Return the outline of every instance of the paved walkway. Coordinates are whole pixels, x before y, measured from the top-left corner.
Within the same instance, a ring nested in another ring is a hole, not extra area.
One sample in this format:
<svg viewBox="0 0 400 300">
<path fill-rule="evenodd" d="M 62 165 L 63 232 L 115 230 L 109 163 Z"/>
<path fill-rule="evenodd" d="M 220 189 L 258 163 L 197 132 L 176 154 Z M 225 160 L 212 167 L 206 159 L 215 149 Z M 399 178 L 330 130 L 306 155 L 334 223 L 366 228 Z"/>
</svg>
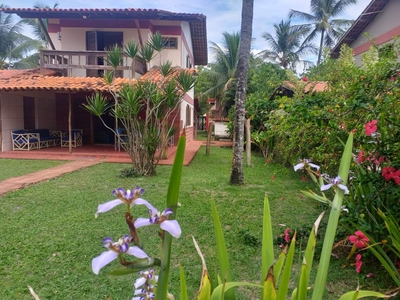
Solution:
<svg viewBox="0 0 400 300">
<path fill-rule="evenodd" d="M 0 196 L 11 191 L 23 188 L 36 183 L 61 176 L 61 175 L 94 165 L 103 162 L 126 163 L 132 162 L 129 157 L 125 152 L 107 151 L 97 151 L 86 152 L 78 148 L 74 149 L 72 154 L 66 153 L 64 147 L 64 152 L 60 152 L 59 148 L 49 148 L 40 150 L 26 151 L 14 151 L 0 152 L 0 158 L 23 159 L 72 160 L 71 162 L 51 168 L 35 172 L 18 177 L 10 178 L 0 182 Z M 205 141 L 192 141 L 187 143 L 185 151 L 184 165 L 188 166 L 200 148 L 201 145 L 205 145 Z M 165 165 L 172 165 L 175 157 L 176 147 L 169 148 L 169 158 L 164 160 L 160 160 L 158 164 Z M 216 147 L 232 147 L 232 142 L 211 141 L 211 146 Z"/>
<path fill-rule="evenodd" d="M 100 163 L 100 161 L 74 161 L 65 164 L 43 170 L 35 172 L 18 177 L 9 178 L 5 180 L 0 182 L 0 196 L 11 191 L 23 188 L 30 185 L 35 184 L 39 182 L 58 177 L 66 173 L 72 172 L 82 168 L 84 168 Z"/>
</svg>

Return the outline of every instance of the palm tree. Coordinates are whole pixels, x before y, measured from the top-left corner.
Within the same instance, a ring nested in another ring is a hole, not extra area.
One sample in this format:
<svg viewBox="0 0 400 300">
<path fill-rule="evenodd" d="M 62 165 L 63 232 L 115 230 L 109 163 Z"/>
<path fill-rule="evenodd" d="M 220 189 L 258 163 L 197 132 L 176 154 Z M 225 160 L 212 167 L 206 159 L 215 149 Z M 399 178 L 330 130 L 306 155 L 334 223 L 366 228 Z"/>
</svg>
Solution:
<svg viewBox="0 0 400 300">
<path fill-rule="evenodd" d="M 244 184 L 243 159 L 244 133 L 245 105 L 249 62 L 251 45 L 252 31 L 253 14 L 254 0 L 243 0 L 242 9 L 242 17 L 239 52 L 237 67 L 237 83 L 235 100 L 236 99 L 234 124 L 235 130 L 235 142 L 233 148 L 233 156 L 230 180 L 231 184 Z"/>
<path fill-rule="evenodd" d="M 48 45 L 48 41 L 43 29 L 39 22 L 39 20 L 37 19 L 27 18 L 29 19 L 23 19 L 22 22 L 23 23 L 31 26 L 33 30 L 33 33 L 36 39 L 42 41 L 43 45 L 47 47 Z M 44 3 L 36 2 L 34 6 L 32 6 L 36 9 L 48 9 L 52 8 L 53 9 L 57 8 L 59 4 L 57 3 L 56 3 L 51 7 Z M 48 23 L 48 19 L 42 19 L 43 23 L 47 30 Z"/>
<path fill-rule="evenodd" d="M 210 50 L 214 60 L 214 62 L 209 64 L 207 69 L 204 69 L 205 75 L 209 83 L 212 83 L 210 88 L 202 93 L 202 98 L 215 98 L 221 100 L 223 100 L 229 88 L 234 87 L 236 82 L 239 47 L 240 36 L 238 32 L 231 34 L 223 31 L 223 40 L 221 46 L 214 42 L 210 42 L 211 44 Z"/>
<path fill-rule="evenodd" d="M 295 68 L 295 65 L 301 62 L 306 66 L 307 64 L 311 64 L 311 62 L 303 60 L 300 57 L 304 55 L 317 53 L 316 47 L 307 41 L 302 42 L 302 38 L 310 31 L 306 26 L 297 26 L 295 27 L 291 26 L 291 21 L 290 19 L 286 21 L 282 20 L 279 24 L 274 24 L 275 32 L 275 37 L 268 32 L 264 32 L 262 36 L 267 42 L 270 48 L 259 53 L 260 56 L 273 62 L 278 62 L 280 66 L 286 69 L 291 68 Z"/>
<path fill-rule="evenodd" d="M 320 42 L 317 65 L 319 65 L 324 46 L 331 47 L 339 37 L 341 37 L 347 28 L 351 25 L 353 21 L 344 19 L 332 19 L 343 13 L 348 6 L 357 3 L 357 0 L 311 0 L 310 6 L 311 14 L 295 10 L 291 10 L 289 14 L 289 18 L 299 18 L 304 20 L 307 22 L 306 26 L 311 30 L 306 40 L 309 41 L 313 40 L 320 33 Z"/>
<path fill-rule="evenodd" d="M 31 52 L 38 48 L 41 43 L 22 34 L 22 21 L 14 22 L 11 14 L 7 14 L 1 11 L 0 12 L 0 69 L 9 68 L 20 61 L 24 60 Z M 2 3 L 0 9 L 7 8 Z"/>
</svg>

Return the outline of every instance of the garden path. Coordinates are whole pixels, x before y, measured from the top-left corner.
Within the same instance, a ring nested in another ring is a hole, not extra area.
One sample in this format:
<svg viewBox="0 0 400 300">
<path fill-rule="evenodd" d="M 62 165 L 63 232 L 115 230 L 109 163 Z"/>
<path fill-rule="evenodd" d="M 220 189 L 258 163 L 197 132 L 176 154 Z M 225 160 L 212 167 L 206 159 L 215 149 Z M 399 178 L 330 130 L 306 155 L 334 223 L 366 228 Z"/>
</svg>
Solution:
<svg viewBox="0 0 400 300">
<path fill-rule="evenodd" d="M 0 152 L 0 158 L 23 159 L 35 159 L 66 160 L 71 160 L 71 162 L 47 169 L 35 172 L 18 177 L 9 178 L 0 182 L 0 196 L 13 190 L 17 190 L 36 183 L 61 176 L 61 175 L 94 165 L 102 162 L 129 163 L 131 158 L 124 152 L 109 151 L 100 153 L 94 153 L 93 150 L 89 153 L 84 153 L 74 150 L 73 154 L 69 154 L 43 149 L 44 150 L 24 151 L 14 151 Z M 192 141 L 187 143 L 185 152 L 184 165 L 188 165 L 192 160 L 198 151 L 201 145 L 205 145 L 205 141 Z M 160 160 L 158 164 L 168 165 L 172 165 L 175 157 L 176 147 L 170 147 L 169 158 L 164 160 Z M 231 147 L 233 142 L 212 141 L 211 146 L 218 147 Z"/>
</svg>

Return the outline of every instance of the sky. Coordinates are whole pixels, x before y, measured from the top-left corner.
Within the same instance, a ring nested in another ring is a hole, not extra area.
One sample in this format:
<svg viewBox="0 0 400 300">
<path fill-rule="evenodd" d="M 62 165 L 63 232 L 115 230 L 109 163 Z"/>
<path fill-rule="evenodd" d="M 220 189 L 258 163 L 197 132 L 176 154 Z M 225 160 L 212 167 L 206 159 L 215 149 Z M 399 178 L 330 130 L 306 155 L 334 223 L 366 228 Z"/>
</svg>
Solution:
<svg viewBox="0 0 400 300">
<path fill-rule="evenodd" d="M 229 33 L 240 32 L 241 20 L 241 9 L 242 1 L 238 0 L 129 0 L 108 1 L 102 0 L 70 0 L 66 1 L 58 0 L 50 2 L 52 0 L 20 0 L 14 1 L 6 0 L 2 0 L 5 5 L 15 8 L 27 8 L 32 7 L 37 2 L 46 4 L 52 7 L 57 1 L 59 4 L 59 8 L 144 8 L 160 9 L 180 13 L 199 13 L 207 16 L 207 34 L 208 42 L 212 41 L 218 44 L 222 39 L 222 33 L 225 31 Z M 253 37 L 252 51 L 256 53 L 269 47 L 262 37 L 263 32 L 268 32 L 274 35 L 274 31 L 273 24 L 277 24 L 282 20 L 286 20 L 290 9 L 298 10 L 304 12 L 309 12 L 309 1 L 303 0 L 254 0 Z M 371 0 L 358 0 L 358 3 L 349 7 L 344 15 L 338 18 L 355 20 L 361 13 Z M 315 57 L 307 58 L 316 61 Z M 213 59 L 209 55 L 209 62 Z"/>
</svg>

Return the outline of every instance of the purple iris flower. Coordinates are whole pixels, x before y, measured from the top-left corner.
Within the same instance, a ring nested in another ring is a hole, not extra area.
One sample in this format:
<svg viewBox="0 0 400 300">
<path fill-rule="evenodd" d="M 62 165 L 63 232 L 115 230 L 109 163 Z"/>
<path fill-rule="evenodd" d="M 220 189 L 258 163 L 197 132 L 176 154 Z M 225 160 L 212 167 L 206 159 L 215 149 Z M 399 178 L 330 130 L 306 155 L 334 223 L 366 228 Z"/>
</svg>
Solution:
<svg viewBox="0 0 400 300">
<path fill-rule="evenodd" d="M 312 163 L 311 164 L 311 159 L 302 159 L 304 160 L 299 160 L 299 162 L 298 164 L 294 166 L 294 170 L 296 171 L 300 169 L 307 168 L 309 166 L 314 168 L 318 170 L 321 168 L 319 166 Z"/>
<path fill-rule="evenodd" d="M 332 187 L 332 186 L 336 186 L 344 191 L 344 194 L 348 194 L 349 192 L 348 187 L 340 183 L 344 182 L 343 181 L 340 176 L 338 176 L 334 178 L 328 178 L 328 182 L 330 183 L 321 186 L 321 191 L 325 191 Z"/>
<path fill-rule="evenodd" d="M 103 246 L 109 249 L 109 251 L 104 252 L 99 256 L 92 260 L 92 269 L 95 274 L 98 275 L 101 268 L 108 264 L 117 258 L 119 254 L 125 253 L 134 256 L 138 258 L 148 258 L 148 256 L 143 250 L 136 246 L 129 247 L 129 244 L 133 239 L 125 234 L 124 237 L 120 238 L 117 242 L 113 242 L 111 238 L 107 237 L 108 238 L 103 239 Z"/>
<path fill-rule="evenodd" d="M 169 232 L 173 237 L 178 238 L 180 237 L 181 233 L 181 229 L 179 223 L 175 220 L 168 220 L 168 216 L 172 214 L 174 214 L 173 213 L 172 209 L 168 208 L 161 213 L 159 211 L 155 210 L 151 210 L 151 209 L 148 211 L 150 216 L 149 218 L 139 218 L 134 222 L 134 226 L 137 228 L 154 224 L 159 224 L 161 229 L 162 229 Z"/>
</svg>

